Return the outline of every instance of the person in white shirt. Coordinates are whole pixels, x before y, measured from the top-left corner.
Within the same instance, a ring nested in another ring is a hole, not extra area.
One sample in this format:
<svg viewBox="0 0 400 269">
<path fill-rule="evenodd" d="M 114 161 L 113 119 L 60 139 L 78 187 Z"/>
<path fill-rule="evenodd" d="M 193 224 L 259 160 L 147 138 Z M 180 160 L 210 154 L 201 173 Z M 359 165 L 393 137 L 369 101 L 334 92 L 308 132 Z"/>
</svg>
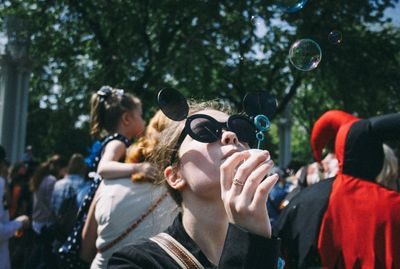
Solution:
<svg viewBox="0 0 400 269">
<path fill-rule="evenodd" d="M 11 269 L 10 258 L 8 246 L 8 241 L 18 230 L 22 229 L 26 229 L 29 225 L 29 219 L 26 215 L 22 215 L 18 217 L 12 221 L 9 220 L 9 214 L 7 204 L 7 198 L 6 194 L 7 186 L 6 176 L 7 172 L 7 167 L 5 159 L 5 153 L 4 149 L 0 144 L 0 203 L 1 201 L 0 208 L 0 269 Z"/>
</svg>

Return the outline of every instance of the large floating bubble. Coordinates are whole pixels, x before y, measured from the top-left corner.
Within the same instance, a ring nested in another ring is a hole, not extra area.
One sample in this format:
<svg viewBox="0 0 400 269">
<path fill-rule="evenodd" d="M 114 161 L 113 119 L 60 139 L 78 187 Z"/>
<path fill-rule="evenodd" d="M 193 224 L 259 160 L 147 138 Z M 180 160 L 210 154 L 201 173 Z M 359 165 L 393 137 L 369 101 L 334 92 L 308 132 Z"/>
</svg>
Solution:
<svg viewBox="0 0 400 269">
<path fill-rule="evenodd" d="M 337 30 L 334 30 L 330 32 L 328 36 L 328 40 L 333 44 L 337 44 L 341 43 L 342 39 L 342 34 L 341 32 Z"/>
<path fill-rule="evenodd" d="M 308 0 L 275 0 L 275 2 L 273 5 L 275 8 L 281 11 L 288 13 L 292 13 L 296 12 L 300 10 L 304 7 Z"/>
<path fill-rule="evenodd" d="M 299 70 L 304 71 L 308 71 L 312 70 L 316 68 L 320 62 L 322 58 L 322 54 L 320 46 L 314 41 L 310 39 L 301 39 L 292 44 L 289 51 L 289 59 L 292 65 Z"/>
</svg>

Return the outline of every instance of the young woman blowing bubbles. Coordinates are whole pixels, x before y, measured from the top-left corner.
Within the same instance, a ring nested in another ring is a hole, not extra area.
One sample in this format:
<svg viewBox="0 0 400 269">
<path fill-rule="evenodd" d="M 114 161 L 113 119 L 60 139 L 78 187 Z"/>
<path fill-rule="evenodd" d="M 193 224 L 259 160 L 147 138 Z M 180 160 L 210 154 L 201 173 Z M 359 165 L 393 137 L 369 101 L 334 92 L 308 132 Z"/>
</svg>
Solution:
<svg viewBox="0 0 400 269">
<path fill-rule="evenodd" d="M 221 109 L 214 103 L 204 103 L 191 106 L 188 118 L 184 121 L 174 122 L 162 133 L 160 143 L 154 154 L 154 162 L 162 166 L 163 175 L 172 196 L 181 208 L 182 212 L 165 232 L 168 239 L 170 235 L 176 243 L 186 249 L 199 268 L 277 268 L 279 239 L 271 239 L 271 229 L 266 204 L 269 192 L 278 179 L 277 175 L 265 177 L 273 165 L 268 151 L 260 150 L 250 150 L 248 145 L 254 137 L 253 126 L 249 119 L 243 116 L 236 115 L 229 117 L 226 109 Z M 139 244 L 126 246 L 115 253 L 109 263 L 109 268 L 186 268 L 193 267 L 181 263 L 171 256 L 160 243 L 160 239 L 154 237 Z"/>
</svg>

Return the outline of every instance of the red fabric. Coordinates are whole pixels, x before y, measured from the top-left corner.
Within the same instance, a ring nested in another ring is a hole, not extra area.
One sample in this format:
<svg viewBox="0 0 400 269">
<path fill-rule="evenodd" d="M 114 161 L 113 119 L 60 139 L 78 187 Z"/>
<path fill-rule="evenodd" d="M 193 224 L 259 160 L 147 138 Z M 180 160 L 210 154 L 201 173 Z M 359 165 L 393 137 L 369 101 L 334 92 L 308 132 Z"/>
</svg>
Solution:
<svg viewBox="0 0 400 269">
<path fill-rule="evenodd" d="M 12 191 L 12 196 L 10 205 L 9 210 L 9 214 L 11 219 L 13 219 L 18 216 L 15 215 L 17 210 L 18 205 L 18 201 L 19 201 L 21 195 L 22 189 L 20 186 L 14 186 L 13 190 Z"/>
<path fill-rule="evenodd" d="M 400 195 L 394 191 L 391 191 L 371 182 L 340 174 L 334 181 L 328 207 L 323 219 L 319 236 L 318 247 L 321 257 L 322 264 L 324 268 L 335 268 L 337 263 L 339 268 L 400 268 Z"/>
<path fill-rule="evenodd" d="M 375 183 L 343 174 L 343 165 L 347 135 L 354 121 L 342 126 L 337 133 L 335 145 L 335 152 L 339 162 L 339 171 L 333 184 L 328 206 L 323 218 L 319 235 L 318 246 L 323 268 L 400 268 L 400 194 L 382 187 Z"/>
<path fill-rule="evenodd" d="M 312 130 L 310 142 L 315 160 L 319 162 L 322 160 L 322 150 L 328 143 L 332 139 L 334 139 L 340 127 L 346 123 L 357 120 L 358 118 L 352 115 L 342 111 L 338 110 L 330 110 L 322 115 L 315 123 Z"/>
</svg>

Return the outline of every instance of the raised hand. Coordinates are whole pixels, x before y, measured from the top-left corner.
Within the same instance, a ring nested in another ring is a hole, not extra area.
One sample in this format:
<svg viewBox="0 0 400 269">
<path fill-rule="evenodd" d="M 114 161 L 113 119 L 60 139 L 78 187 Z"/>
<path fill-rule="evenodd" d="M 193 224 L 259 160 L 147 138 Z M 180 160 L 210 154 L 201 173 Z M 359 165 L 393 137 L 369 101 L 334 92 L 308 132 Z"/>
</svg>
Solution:
<svg viewBox="0 0 400 269">
<path fill-rule="evenodd" d="M 141 163 L 137 163 L 133 164 L 134 166 L 133 173 L 140 173 L 144 174 L 145 177 L 151 179 L 155 179 L 157 175 L 157 168 L 152 164 L 148 162 L 145 162 Z"/>
<path fill-rule="evenodd" d="M 22 228 L 25 229 L 29 227 L 30 223 L 29 217 L 25 215 L 20 215 L 22 216 L 18 216 L 15 220 L 23 222 L 22 223 Z"/>
<path fill-rule="evenodd" d="M 221 196 L 230 222 L 238 225 L 253 233 L 267 237 L 271 237 L 271 227 L 266 205 L 268 195 L 274 185 L 278 179 L 278 175 L 275 174 L 264 179 L 268 172 L 274 164 L 268 151 L 258 150 L 245 150 L 247 151 L 238 152 L 229 157 L 221 166 L 220 170 L 221 186 Z"/>
</svg>

